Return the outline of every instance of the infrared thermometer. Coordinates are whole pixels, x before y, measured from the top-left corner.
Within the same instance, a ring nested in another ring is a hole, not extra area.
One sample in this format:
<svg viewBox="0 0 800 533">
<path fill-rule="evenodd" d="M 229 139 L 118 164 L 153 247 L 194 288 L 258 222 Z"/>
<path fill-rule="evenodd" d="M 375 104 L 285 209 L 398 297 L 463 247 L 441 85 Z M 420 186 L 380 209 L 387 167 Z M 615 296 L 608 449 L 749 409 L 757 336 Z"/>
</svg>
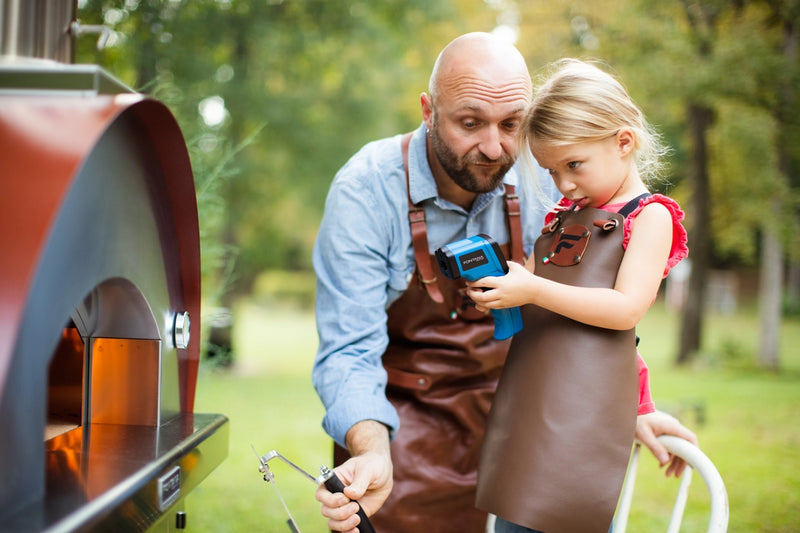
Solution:
<svg viewBox="0 0 800 533">
<path fill-rule="evenodd" d="M 444 275 L 450 279 L 456 279 L 463 278 L 470 281 L 474 281 L 487 276 L 503 276 L 509 271 L 505 257 L 498 244 L 490 237 L 484 234 L 479 234 L 474 236 L 445 245 L 435 251 L 435 256 L 440 269 Z M 522 329 L 522 319 L 519 307 L 491 310 L 495 322 L 494 339 L 503 340 L 509 338 Z"/>
</svg>

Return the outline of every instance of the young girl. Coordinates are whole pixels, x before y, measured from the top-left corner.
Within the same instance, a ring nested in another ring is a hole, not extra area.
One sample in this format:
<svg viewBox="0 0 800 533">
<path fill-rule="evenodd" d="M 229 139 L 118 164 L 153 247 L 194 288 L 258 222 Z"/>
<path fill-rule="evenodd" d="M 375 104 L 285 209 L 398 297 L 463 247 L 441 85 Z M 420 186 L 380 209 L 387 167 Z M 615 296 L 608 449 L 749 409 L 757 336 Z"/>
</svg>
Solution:
<svg viewBox="0 0 800 533">
<path fill-rule="evenodd" d="M 481 308 L 492 309 L 522 306 L 524 328 L 513 340 L 488 421 L 479 467 L 477 506 L 498 516 L 497 531 L 606 532 L 612 521 L 633 441 L 638 390 L 635 327 L 655 298 L 663 276 L 688 253 L 680 208 L 671 198 L 649 192 L 643 178 L 656 174 L 665 148 L 620 83 L 593 65 L 575 60 L 563 60 L 548 81 L 537 91 L 522 136 L 539 165 L 547 169 L 564 197 L 546 219 L 543 233 L 525 267 L 509 262 L 509 273 L 502 277 L 487 277 L 470 284 L 470 296 Z"/>
</svg>

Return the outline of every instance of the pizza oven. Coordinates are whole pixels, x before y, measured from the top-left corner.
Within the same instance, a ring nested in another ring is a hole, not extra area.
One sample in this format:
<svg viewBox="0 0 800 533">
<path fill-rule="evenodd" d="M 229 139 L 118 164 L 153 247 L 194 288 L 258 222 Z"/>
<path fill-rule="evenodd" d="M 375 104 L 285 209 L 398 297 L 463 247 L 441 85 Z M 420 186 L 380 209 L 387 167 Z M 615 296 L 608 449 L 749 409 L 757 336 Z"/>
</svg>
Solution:
<svg viewBox="0 0 800 533">
<path fill-rule="evenodd" d="M 0 154 L 0 436 L 0 528 L 4 531 L 169 531 L 185 527 L 184 497 L 227 457 L 229 426 L 225 415 L 193 412 L 200 351 L 200 248 L 195 190 L 187 149 L 176 121 L 165 105 L 132 91 L 96 66 L 70 64 L 76 26 L 74 1 L 4 0 L 0 2 Z"/>
</svg>

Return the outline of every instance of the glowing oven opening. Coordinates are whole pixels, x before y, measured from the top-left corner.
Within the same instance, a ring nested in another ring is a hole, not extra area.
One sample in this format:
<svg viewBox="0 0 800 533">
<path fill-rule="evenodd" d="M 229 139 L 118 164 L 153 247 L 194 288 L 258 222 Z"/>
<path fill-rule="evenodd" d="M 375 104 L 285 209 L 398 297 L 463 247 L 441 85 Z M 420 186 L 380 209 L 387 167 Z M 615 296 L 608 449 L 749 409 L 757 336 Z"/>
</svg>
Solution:
<svg viewBox="0 0 800 533">
<path fill-rule="evenodd" d="M 85 345 L 74 323 L 70 321 L 62 331 L 60 339 L 49 365 L 47 393 L 47 419 L 45 430 L 44 440 L 48 440 L 54 437 L 81 426 L 83 422 Z"/>
<path fill-rule="evenodd" d="M 142 295 L 132 283 L 120 278 L 112 278 L 102 283 L 89 293 L 72 314 L 62 331 L 48 367 L 47 398 L 47 420 L 43 438 L 47 441 L 83 426 L 87 428 L 92 424 L 111 424 L 156 426 L 160 425 L 161 379 L 161 341 L 153 316 Z"/>
</svg>

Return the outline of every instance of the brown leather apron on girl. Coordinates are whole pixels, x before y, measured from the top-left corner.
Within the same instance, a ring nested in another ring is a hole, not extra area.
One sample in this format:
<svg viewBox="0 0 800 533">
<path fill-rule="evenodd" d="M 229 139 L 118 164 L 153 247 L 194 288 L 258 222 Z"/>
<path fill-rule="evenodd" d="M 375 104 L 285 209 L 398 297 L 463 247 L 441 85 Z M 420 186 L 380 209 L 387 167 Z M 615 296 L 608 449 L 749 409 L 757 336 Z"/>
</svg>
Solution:
<svg viewBox="0 0 800 533">
<path fill-rule="evenodd" d="M 511 522 L 548 533 L 607 533 L 618 500 L 634 437 L 637 408 L 638 382 L 634 330 L 620 331 L 588 326 L 531 304 L 522 308 L 524 328 L 513 339 L 491 411 L 480 458 L 477 506 Z M 623 215 L 588 208 L 561 214 L 536 242 L 533 258 L 537 275 L 571 285 L 613 288 L 623 255 Z"/>
<path fill-rule="evenodd" d="M 484 533 L 487 514 L 474 508 L 478 457 L 490 406 L 510 342 L 493 340 L 493 321 L 491 316 L 477 311 L 471 301 L 465 297 L 463 280 L 450 280 L 440 275 L 435 259 L 429 252 L 423 210 L 412 204 L 409 197 L 409 212 L 416 263 L 414 280 L 388 310 L 389 345 L 382 359 L 388 374 L 387 396 L 398 412 L 402 424 L 390 446 L 395 474 L 393 490 L 383 507 L 369 519 L 378 533 Z M 506 186 L 507 217 L 511 239 L 511 255 L 507 245 L 500 246 L 507 257 L 523 262 L 523 251 L 519 205 L 512 186 Z M 347 452 L 336 445 L 335 462 L 340 465 L 347 457 Z"/>
</svg>

